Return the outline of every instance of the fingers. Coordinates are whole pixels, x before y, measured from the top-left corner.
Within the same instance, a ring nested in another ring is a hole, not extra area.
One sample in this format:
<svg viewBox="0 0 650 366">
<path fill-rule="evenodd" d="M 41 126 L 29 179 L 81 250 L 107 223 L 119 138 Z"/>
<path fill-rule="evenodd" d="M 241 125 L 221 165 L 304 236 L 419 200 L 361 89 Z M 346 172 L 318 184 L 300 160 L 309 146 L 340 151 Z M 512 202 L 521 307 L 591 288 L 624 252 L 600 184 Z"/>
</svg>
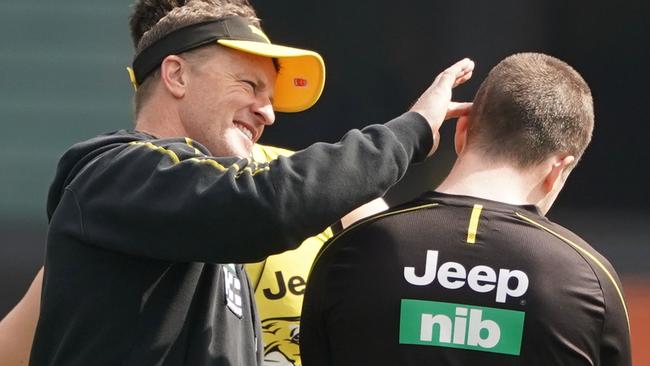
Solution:
<svg viewBox="0 0 650 366">
<path fill-rule="evenodd" d="M 465 82 L 471 78 L 475 65 L 472 60 L 466 58 L 457 62 L 438 75 L 428 89 L 423 93 L 410 110 L 418 113 L 426 119 L 430 126 L 434 137 L 439 134 L 439 129 L 445 119 L 456 118 L 469 114 L 471 109 L 472 103 L 461 103 L 451 102 L 452 92 L 452 88 Z M 434 138 L 434 144 L 431 152 L 435 151 L 438 143 L 438 138 Z"/>
<path fill-rule="evenodd" d="M 470 59 L 468 58 L 464 58 L 448 68 L 446 71 L 449 70 L 455 73 L 456 74 L 460 75 L 472 72 L 475 66 L 474 62 Z"/>
<path fill-rule="evenodd" d="M 471 78 L 472 73 L 475 65 L 473 61 L 468 58 L 464 58 L 448 68 L 440 74 L 439 74 L 434 83 L 443 88 L 452 88 L 463 83 Z"/>
<path fill-rule="evenodd" d="M 472 76 L 472 71 L 470 71 L 456 78 L 456 81 L 455 81 L 453 86 L 454 88 L 459 85 L 464 83 L 469 80 Z"/>
<path fill-rule="evenodd" d="M 456 118 L 467 115 L 470 113 L 472 107 L 472 103 L 468 102 L 461 102 L 463 103 L 455 102 L 450 102 L 448 106 L 447 112 L 445 118 L 445 119 Z"/>
</svg>

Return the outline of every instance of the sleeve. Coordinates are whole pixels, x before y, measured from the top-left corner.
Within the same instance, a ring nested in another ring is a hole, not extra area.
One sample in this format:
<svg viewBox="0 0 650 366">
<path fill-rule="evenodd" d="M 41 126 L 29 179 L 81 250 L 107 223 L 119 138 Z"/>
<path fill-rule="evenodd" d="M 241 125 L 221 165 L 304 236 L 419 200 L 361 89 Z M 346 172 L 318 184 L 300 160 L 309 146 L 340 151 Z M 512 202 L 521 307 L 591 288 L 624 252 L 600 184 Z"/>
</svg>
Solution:
<svg viewBox="0 0 650 366">
<path fill-rule="evenodd" d="M 596 270 L 600 273 L 600 280 L 604 296 L 605 312 L 602 337 L 600 347 L 600 360 L 602 365 L 623 366 L 632 366 L 631 345 L 628 313 L 624 298 L 622 285 L 618 276 L 611 265 L 605 258 L 601 257 L 604 268 Z"/>
<path fill-rule="evenodd" d="M 258 261 L 269 255 L 294 248 L 305 238 L 322 230 L 350 210 L 382 194 L 402 177 L 410 163 L 425 158 L 431 146 L 433 136 L 425 119 L 412 111 L 384 125 L 372 125 L 360 130 L 351 131 L 335 144 L 318 143 L 289 157 L 281 157 L 268 164 L 258 164 L 251 161 L 201 156 L 188 152 L 187 145 L 177 139 L 159 140 L 122 144 L 105 152 L 84 167 L 67 187 L 63 199 L 74 200 L 70 205 L 78 208 L 80 230 L 83 241 L 100 247 L 133 255 L 173 261 L 189 261 L 223 263 L 241 263 Z"/>
<path fill-rule="evenodd" d="M 302 307 L 300 323 L 300 352 L 302 364 L 306 366 L 327 366 L 331 365 L 331 355 L 329 339 L 327 332 L 327 319 L 328 315 L 325 309 L 331 301 L 336 302 L 336 293 L 327 293 L 327 270 L 326 266 L 315 263 L 309 276 Z"/>
<path fill-rule="evenodd" d="M 594 295 L 585 292 L 583 296 L 576 298 L 574 302 L 583 309 L 582 313 L 588 316 L 597 310 L 598 316 L 592 316 L 592 321 L 584 321 L 579 329 L 579 334 L 574 335 L 576 339 L 584 338 L 589 344 L 589 349 L 594 350 L 594 364 L 617 366 L 632 366 L 632 359 L 629 322 L 629 318 L 621 281 L 616 271 L 608 259 L 575 234 L 557 224 L 552 224 L 552 229 L 561 234 L 559 238 L 575 247 L 584 259 L 584 263 L 588 263 L 590 270 L 583 273 L 591 273 L 595 276 L 594 280 L 597 284 L 601 295 L 596 307 L 591 303 Z M 599 327 L 600 333 L 586 339 L 584 328 L 598 323 L 602 325 Z M 569 311 L 570 320 L 575 321 L 579 315 Z M 589 286 L 584 284 L 578 287 L 580 291 L 588 291 Z M 573 276 L 574 280 L 583 276 L 578 274 Z M 568 268 L 578 268 L 575 265 Z"/>
</svg>

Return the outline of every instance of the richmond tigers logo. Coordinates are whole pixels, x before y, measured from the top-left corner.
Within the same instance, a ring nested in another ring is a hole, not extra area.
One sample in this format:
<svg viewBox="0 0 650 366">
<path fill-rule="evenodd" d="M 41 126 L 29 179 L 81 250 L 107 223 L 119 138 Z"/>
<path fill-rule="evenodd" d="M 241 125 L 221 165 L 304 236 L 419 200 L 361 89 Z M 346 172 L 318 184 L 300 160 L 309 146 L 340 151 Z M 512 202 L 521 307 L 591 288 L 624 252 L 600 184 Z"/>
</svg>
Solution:
<svg viewBox="0 0 650 366">
<path fill-rule="evenodd" d="M 262 321 L 262 328 L 264 345 L 264 361 L 265 365 L 290 366 L 300 366 L 299 335 L 300 317 L 284 317 L 282 318 L 272 318 Z"/>
</svg>

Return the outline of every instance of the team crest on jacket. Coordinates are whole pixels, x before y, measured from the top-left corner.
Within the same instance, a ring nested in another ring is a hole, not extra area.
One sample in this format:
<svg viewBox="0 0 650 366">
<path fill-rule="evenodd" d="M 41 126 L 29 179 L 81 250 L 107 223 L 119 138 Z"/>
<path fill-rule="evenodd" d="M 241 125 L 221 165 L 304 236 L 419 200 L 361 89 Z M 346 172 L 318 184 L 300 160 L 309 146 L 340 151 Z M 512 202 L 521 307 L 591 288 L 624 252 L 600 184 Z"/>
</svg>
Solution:
<svg viewBox="0 0 650 366">
<path fill-rule="evenodd" d="M 243 313 L 242 310 L 241 281 L 239 278 L 234 264 L 228 264 L 222 266 L 224 277 L 224 283 L 227 307 L 237 316 L 241 318 Z"/>
</svg>

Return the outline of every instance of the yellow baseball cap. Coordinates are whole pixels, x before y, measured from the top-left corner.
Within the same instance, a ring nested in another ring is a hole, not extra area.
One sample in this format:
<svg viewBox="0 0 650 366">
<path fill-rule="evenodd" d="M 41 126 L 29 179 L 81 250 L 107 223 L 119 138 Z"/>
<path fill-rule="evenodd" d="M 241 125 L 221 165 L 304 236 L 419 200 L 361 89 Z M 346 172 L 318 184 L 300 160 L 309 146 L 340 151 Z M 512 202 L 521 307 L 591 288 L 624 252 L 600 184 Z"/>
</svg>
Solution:
<svg viewBox="0 0 650 366">
<path fill-rule="evenodd" d="M 324 87 L 325 79 L 325 66 L 322 57 L 314 51 L 272 44 L 267 36 L 258 28 L 249 22 L 246 18 L 234 16 L 195 24 L 175 30 L 139 53 L 134 59 L 132 67 L 127 68 L 132 84 L 136 89 L 152 72 L 158 68 L 165 57 L 172 54 L 178 54 L 215 42 L 220 45 L 243 52 L 277 59 L 280 66 L 275 85 L 273 105 L 274 109 L 279 112 L 298 112 L 308 109 L 316 103 L 320 96 Z"/>
</svg>

